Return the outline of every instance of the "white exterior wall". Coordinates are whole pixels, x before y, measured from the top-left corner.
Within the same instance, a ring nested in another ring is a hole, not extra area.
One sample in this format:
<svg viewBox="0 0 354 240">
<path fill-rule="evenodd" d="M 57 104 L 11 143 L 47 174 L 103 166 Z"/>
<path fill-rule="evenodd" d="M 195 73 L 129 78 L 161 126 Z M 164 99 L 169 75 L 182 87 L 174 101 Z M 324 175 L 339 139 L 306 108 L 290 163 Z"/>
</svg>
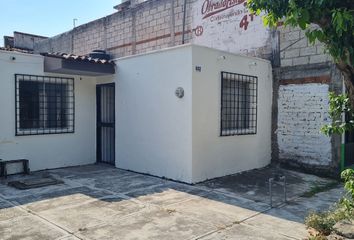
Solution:
<svg viewBox="0 0 354 240">
<path fill-rule="evenodd" d="M 271 106 L 272 94 L 271 67 L 267 61 L 253 58 L 243 57 L 195 45 L 186 45 L 141 55 L 117 59 L 117 74 L 112 77 L 95 78 L 75 77 L 75 133 L 71 134 L 40 135 L 34 136 L 15 136 L 15 89 L 14 73 L 43 75 L 43 60 L 41 56 L 7 52 L 0 52 L 0 106 L 3 113 L 0 117 L 0 158 L 7 159 L 25 158 L 30 160 L 31 170 L 37 170 L 94 163 L 96 159 L 96 83 L 104 83 L 112 81 L 116 82 L 116 167 L 192 183 L 251 169 L 263 167 L 270 163 L 271 141 Z M 221 71 L 225 71 L 258 76 L 258 126 L 256 135 L 220 137 L 220 119 Z M 185 95 L 182 99 L 175 97 L 175 90 L 179 87 L 184 88 Z M 202 72 L 195 72 L 195 66 L 201 66 Z M 9 60 L 12 55 L 16 55 L 16 61 Z"/>
<path fill-rule="evenodd" d="M 117 59 L 116 94 L 116 166 L 122 168 L 187 182 L 191 182 L 192 178 L 192 114 L 191 110 L 192 102 L 192 58 L 190 46 L 177 48 L 124 58 Z M 182 86 L 186 92 L 184 98 L 180 99 L 175 96 L 175 89 Z"/>
<path fill-rule="evenodd" d="M 231 1 L 213 0 L 195 0 L 192 6 L 192 28 L 195 29 L 192 42 L 196 44 L 205 46 L 233 53 L 241 54 L 250 56 L 263 57 L 271 52 L 270 45 L 270 29 L 265 27 L 262 21 L 262 16 L 256 16 L 250 13 L 247 7 L 245 6 L 246 0 Z M 221 6 L 216 8 L 215 5 Z"/>
<path fill-rule="evenodd" d="M 271 117 L 272 95 L 272 75 L 271 66 L 268 61 L 258 59 L 239 56 L 215 50 L 195 46 L 193 49 L 193 69 L 197 66 L 202 66 L 202 72 L 193 71 L 193 178 L 193 182 L 197 182 L 256 168 L 260 168 L 270 164 L 271 158 Z M 257 76 L 258 80 L 257 135 L 247 135 L 220 137 L 221 75 L 221 71 L 224 71 L 248 75 Z M 224 60 L 222 56 L 226 56 Z"/>
<path fill-rule="evenodd" d="M 332 155 L 331 138 L 326 136 L 320 132 L 321 126 L 331 122 L 328 112 L 329 106 L 329 85 L 325 84 L 314 84 L 304 84 L 300 85 L 296 84 L 282 85 L 279 88 L 279 95 L 278 104 L 279 108 L 278 115 L 278 125 L 277 134 L 279 150 L 279 158 L 291 161 L 297 160 L 310 165 L 321 165 L 325 166 L 330 164 L 332 160 Z"/>
<path fill-rule="evenodd" d="M 268 61 L 238 56 L 204 47 L 188 45 L 131 57 L 117 59 L 116 94 L 116 167 L 141 172 L 186 182 L 193 183 L 242 171 L 266 166 L 270 163 L 271 155 L 271 118 L 272 84 L 271 67 Z M 225 137 L 220 137 L 220 114 L 221 82 L 220 71 L 227 71 L 258 76 L 258 127 L 256 135 Z M 183 87 L 185 91 L 185 97 L 179 100 L 175 95 L 176 87 Z M 202 72 L 194 72 L 196 66 L 202 66 Z M 220 56 L 226 56 L 225 60 L 219 59 Z"/>
<path fill-rule="evenodd" d="M 96 108 L 95 87 L 96 81 L 94 78 L 75 78 L 75 133 L 23 136 L 15 136 L 15 84 L 14 73 L 25 74 L 44 75 L 43 68 L 43 57 L 38 55 L 25 54 L 12 52 L 0 51 L 0 107 L 1 111 L 0 118 L 0 158 L 7 160 L 24 158 L 29 160 L 31 171 L 94 163 L 96 160 Z M 13 61 L 9 59 L 13 56 L 17 58 Z"/>
</svg>

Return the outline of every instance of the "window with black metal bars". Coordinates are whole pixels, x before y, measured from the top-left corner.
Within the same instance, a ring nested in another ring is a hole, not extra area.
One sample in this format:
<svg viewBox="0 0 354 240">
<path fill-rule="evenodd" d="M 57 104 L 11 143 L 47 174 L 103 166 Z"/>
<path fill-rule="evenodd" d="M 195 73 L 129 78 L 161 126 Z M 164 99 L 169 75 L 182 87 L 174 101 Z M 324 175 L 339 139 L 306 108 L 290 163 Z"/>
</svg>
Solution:
<svg viewBox="0 0 354 240">
<path fill-rule="evenodd" d="M 49 134 L 70 133 L 74 133 L 74 100 L 74 79 L 71 78 L 17 74 L 15 76 L 16 120 L 16 135 L 34 135 Z"/>
<path fill-rule="evenodd" d="M 220 135 L 223 136 L 243 135 L 256 134 L 257 132 L 257 91 L 258 77 L 226 72 L 221 72 L 221 126 Z"/>
</svg>

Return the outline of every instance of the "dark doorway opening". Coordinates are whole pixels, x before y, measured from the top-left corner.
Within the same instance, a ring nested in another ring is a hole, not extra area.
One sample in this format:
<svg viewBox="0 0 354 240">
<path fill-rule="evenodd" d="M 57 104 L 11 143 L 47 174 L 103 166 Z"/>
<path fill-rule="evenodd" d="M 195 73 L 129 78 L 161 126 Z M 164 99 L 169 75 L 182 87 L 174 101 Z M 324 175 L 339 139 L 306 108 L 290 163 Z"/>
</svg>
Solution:
<svg viewBox="0 0 354 240">
<path fill-rule="evenodd" d="M 109 84 L 105 84 L 97 85 L 96 89 L 97 107 L 97 163 L 106 163 L 111 165 L 115 165 L 115 86 L 114 82 Z"/>
<path fill-rule="evenodd" d="M 348 132 L 345 134 L 345 138 L 344 155 L 344 167 L 347 167 L 354 166 L 354 131 L 350 131 L 352 132 Z M 350 118 L 349 120 L 349 115 L 346 116 L 346 121 L 352 120 Z"/>
</svg>

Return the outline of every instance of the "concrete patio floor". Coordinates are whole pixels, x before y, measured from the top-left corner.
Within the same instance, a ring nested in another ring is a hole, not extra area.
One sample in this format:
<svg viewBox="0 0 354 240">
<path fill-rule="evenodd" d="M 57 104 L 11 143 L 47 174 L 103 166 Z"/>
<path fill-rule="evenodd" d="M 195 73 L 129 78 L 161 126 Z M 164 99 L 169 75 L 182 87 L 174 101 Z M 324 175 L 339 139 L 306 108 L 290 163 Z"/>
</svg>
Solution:
<svg viewBox="0 0 354 240">
<path fill-rule="evenodd" d="M 29 176 L 12 176 L 5 180 L 0 180 L 0 239 L 56 239 L 60 240 L 83 239 L 117 239 L 122 240 L 145 239 L 199 239 L 203 240 L 218 239 L 303 239 L 308 235 L 303 220 L 308 212 L 328 209 L 343 193 L 340 185 L 325 192 L 319 193 L 309 198 L 301 197 L 303 193 L 309 191 L 315 186 L 323 186 L 333 181 L 292 171 L 270 168 L 256 170 L 212 180 L 192 186 L 163 179 L 135 173 L 101 165 L 89 165 L 77 167 L 36 172 Z M 50 175 L 64 181 L 64 184 L 26 190 L 18 190 L 8 186 L 7 182 L 16 179 L 32 178 Z M 285 175 L 288 182 L 288 203 L 283 205 L 283 189 L 280 184 L 274 186 L 274 208 L 269 207 L 268 178 L 278 173 Z"/>
</svg>

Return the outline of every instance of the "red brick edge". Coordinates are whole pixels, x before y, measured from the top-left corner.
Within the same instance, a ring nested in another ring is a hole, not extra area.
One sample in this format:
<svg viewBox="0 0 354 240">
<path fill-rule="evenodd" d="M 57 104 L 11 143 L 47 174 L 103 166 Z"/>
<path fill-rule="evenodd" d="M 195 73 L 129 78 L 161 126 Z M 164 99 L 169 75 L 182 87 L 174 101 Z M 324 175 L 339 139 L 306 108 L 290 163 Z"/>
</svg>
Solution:
<svg viewBox="0 0 354 240">
<path fill-rule="evenodd" d="M 322 75 L 324 76 L 309 77 L 294 79 L 288 79 L 280 80 L 279 83 L 281 85 L 298 84 L 309 84 L 314 83 L 325 84 L 329 84 L 331 81 L 331 79 L 329 75 Z"/>
</svg>

